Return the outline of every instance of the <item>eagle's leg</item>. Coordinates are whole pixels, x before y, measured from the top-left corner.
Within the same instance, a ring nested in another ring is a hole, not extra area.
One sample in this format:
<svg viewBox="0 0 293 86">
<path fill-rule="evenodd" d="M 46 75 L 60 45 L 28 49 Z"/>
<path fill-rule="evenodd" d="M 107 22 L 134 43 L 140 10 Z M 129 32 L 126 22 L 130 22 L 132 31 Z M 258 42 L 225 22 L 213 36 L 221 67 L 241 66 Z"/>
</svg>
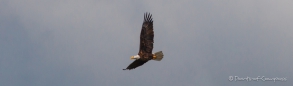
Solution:
<svg viewBox="0 0 293 86">
<path fill-rule="evenodd" d="M 163 55 L 164 56 L 162 51 L 160 51 L 153 54 L 153 59 L 151 60 L 161 61 L 163 59 Z"/>
<path fill-rule="evenodd" d="M 151 59 L 156 59 L 157 58 L 155 54 L 153 54 L 153 58 Z"/>
</svg>

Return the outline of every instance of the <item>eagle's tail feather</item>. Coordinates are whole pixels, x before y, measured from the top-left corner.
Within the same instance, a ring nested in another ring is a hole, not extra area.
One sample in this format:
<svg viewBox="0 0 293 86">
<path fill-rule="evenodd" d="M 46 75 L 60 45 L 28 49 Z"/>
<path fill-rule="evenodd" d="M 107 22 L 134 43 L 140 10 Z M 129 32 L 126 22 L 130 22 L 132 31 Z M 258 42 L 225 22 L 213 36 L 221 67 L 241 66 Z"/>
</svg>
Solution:
<svg viewBox="0 0 293 86">
<path fill-rule="evenodd" d="M 164 56 L 162 51 L 160 51 L 155 53 L 154 52 L 153 59 L 153 60 L 160 61 L 163 59 L 163 55 Z"/>
</svg>

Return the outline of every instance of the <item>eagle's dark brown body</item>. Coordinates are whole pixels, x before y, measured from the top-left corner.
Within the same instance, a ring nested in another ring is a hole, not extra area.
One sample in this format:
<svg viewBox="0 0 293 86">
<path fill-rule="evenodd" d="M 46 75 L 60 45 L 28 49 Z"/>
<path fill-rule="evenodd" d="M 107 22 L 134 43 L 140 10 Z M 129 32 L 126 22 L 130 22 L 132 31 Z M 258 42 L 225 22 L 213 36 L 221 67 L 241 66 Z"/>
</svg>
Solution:
<svg viewBox="0 0 293 86">
<path fill-rule="evenodd" d="M 141 31 L 140 38 L 140 45 L 138 54 L 140 57 L 140 58 L 136 60 L 132 63 L 125 69 L 122 70 L 128 70 L 126 69 L 130 70 L 142 65 L 148 61 L 152 59 L 153 59 L 153 55 L 152 52 L 154 40 L 153 41 L 154 35 L 153 26 L 152 15 L 149 13 L 145 13 L 144 16 L 144 20 Z"/>
</svg>

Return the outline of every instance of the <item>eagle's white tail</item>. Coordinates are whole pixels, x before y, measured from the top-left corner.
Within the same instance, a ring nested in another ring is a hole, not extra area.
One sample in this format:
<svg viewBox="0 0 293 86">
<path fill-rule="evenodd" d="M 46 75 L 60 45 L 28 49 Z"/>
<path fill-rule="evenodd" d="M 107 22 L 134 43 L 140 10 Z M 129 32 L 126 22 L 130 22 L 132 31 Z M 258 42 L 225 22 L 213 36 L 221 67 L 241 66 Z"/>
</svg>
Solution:
<svg viewBox="0 0 293 86">
<path fill-rule="evenodd" d="M 153 60 L 160 61 L 162 60 L 164 55 L 163 55 L 162 51 L 160 51 L 153 54 Z"/>
</svg>

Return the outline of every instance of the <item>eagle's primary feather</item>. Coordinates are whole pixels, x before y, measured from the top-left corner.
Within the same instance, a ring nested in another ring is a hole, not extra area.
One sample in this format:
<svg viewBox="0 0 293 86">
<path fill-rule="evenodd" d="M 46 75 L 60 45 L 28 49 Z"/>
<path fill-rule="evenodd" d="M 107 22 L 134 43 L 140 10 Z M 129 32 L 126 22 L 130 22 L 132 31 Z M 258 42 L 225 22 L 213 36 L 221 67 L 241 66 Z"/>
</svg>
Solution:
<svg viewBox="0 0 293 86">
<path fill-rule="evenodd" d="M 129 65 L 126 69 L 122 69 L 125 70 L 129 69 L 130 70 L 140 66 L 147 62 L 148 61 L 138 60 L 140 59 L 136 60 Z"/>
</svg>

